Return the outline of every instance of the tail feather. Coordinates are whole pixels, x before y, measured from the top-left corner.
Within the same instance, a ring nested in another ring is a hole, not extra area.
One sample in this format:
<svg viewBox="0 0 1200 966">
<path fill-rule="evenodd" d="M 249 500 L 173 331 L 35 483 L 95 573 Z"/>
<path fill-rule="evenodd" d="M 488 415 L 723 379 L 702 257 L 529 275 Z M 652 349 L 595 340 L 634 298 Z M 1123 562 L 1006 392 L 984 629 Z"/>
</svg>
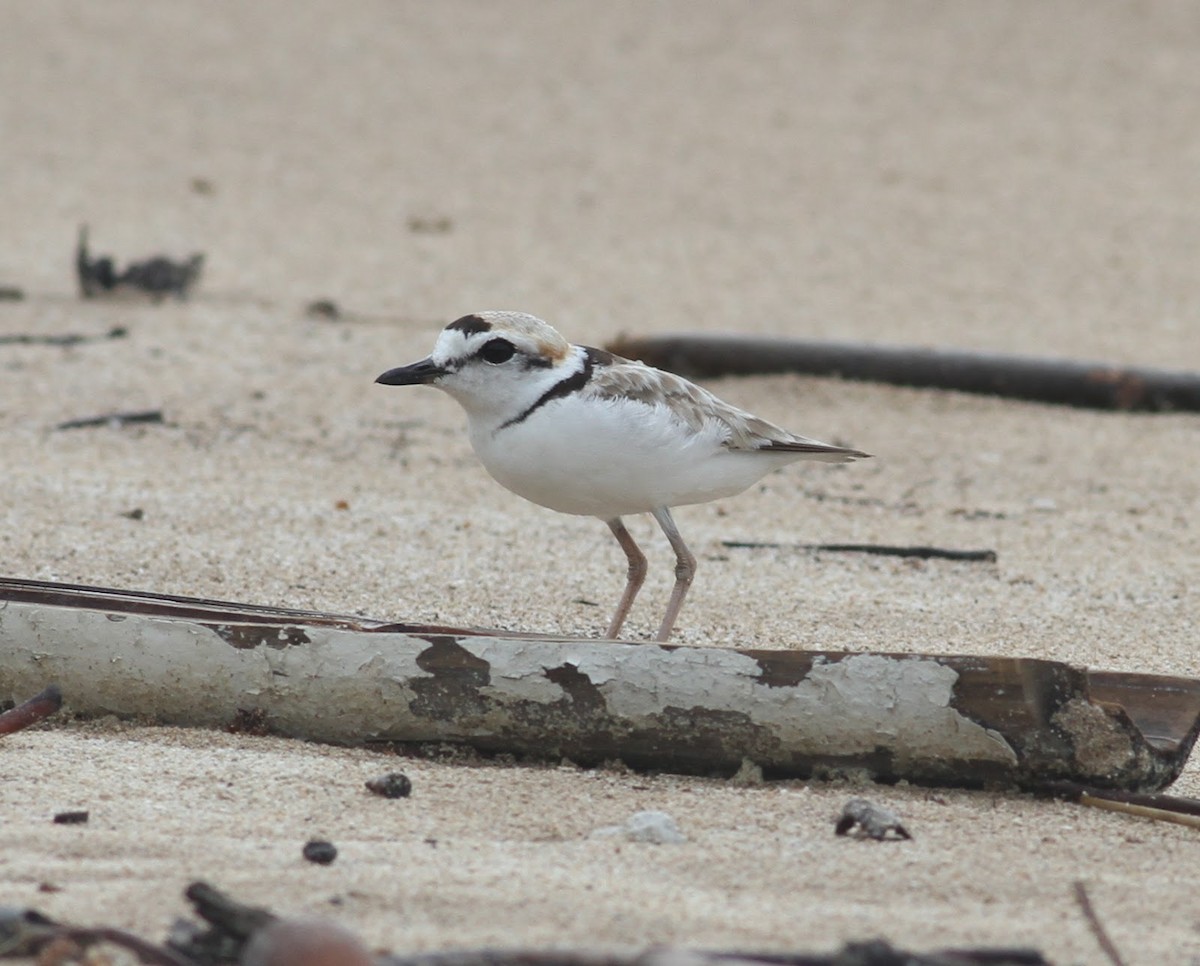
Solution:
<svg viewBox="0 0 1200 966">
<path fill-rule="evenodd" d="M 807 458 L 827 462 L 849 462 L 859 459 L 870 458 L 871 454 L 854 449 L 842 447 L 802 438 L 797 438 L 786 441 L 772 441 L 760 447 L 761 450 L 802 454 Z"/>
</svg>

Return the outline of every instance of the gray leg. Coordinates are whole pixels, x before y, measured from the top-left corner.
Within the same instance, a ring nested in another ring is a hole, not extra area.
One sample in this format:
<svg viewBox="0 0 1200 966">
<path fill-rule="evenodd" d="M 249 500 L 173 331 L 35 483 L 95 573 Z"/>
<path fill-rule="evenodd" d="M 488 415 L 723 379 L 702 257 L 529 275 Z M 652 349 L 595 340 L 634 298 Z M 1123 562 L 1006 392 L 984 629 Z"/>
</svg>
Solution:
<svg viewBox="0 0 1200 966">
<path fill-rule="evenodd" d="M 665 615 L 658 631 L 657 640 L 662 643 L 668 639 L 695 573 L 696 561 L 684 542 L 668 509 L 664 507 L 653 511 L 653 515 L 667 537 L 676 555 L 677 561 L 675 571 L 676 579 Z"/>
<path fill-rule="evenodd" d="M 643 583 L 647 572 L 647 560 L 619 517 L 605 521 L 628 558 L 628 574 L 625 588 L 607 631 L 607 638 L 616 638 Z"/>
</svg>

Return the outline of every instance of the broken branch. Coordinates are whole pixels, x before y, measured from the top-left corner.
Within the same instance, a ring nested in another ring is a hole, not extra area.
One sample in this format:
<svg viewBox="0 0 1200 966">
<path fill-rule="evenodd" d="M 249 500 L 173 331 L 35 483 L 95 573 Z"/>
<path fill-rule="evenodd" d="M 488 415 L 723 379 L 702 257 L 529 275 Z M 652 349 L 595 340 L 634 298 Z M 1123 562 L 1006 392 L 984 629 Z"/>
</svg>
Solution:
<svg viewBox="0 0 1200 966">
<path fill-rule="evenodd" d="M 619 337 L 605 347 L 611 352 L 690 377 L 795 373 L 923 388 L 934 388 L 1087 408 L 1145 412 L 1200 411 L 1200 373 L 1119 365 L 1101 362 L 1065 360 L 950 349 L 721 335 L 679 335 L 656 337 Z"/>
<path fill-rule="evenodd" d="M 58 686 L 52 684 L 41 692 L 20 705 L 0 714 L 0 736 L 16 732 L 46 718 L 60 709 L 62 704 L 62 695 Z"/>
<path fill-rule="evenodd" d="M 836 777 L 849 771 L 883 780 L 975 787 L 981 784 L 1034 786 L 1065 779 L 1087 787 L 1162 789 L 1177 777 L 1200 731 L 1200 679 L 1094 671 L 1061 662 L 968 655 L 642 645 L 634 642 L 563 638 L 506 631 L 396 623 L 234 603 L 0 577 L 6 645 L 0 652 L 0 684 L 17 689 L 50 675 L 71 695 L 75 711 L 154 716 L 163 722 L 225 726 L 252 694 L 274 733 L 323 741 L 466 745 L 486 754 L 498 752 L 589 764 L 619 758 L 632 767 L 706 774 L 734 774 L 748 758 L 769 777 Z M 139 689 L 127 688 L 131 662 L 142 676 Z M 211 674 L 215 661 L 227 670 L 218 685 Z M 282 667 L 290 686 L 276 685 Z"/>
</svg>

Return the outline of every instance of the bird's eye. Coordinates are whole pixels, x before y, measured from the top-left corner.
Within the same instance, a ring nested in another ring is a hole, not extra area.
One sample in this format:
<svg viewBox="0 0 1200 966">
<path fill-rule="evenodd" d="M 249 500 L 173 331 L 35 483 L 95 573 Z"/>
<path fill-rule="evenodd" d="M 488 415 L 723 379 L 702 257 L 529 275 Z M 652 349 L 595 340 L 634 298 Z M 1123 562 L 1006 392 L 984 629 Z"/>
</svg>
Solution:
<svg viewBox="0 0 1200 966">
<path fill-rule="evenodd" d="M 479 351 L 480 358 L 491 364 L 501 364 L 512 358 L 516 351 L 513 343 L 501 338 L 493 338 L 484 344 Z"/>
</svg>

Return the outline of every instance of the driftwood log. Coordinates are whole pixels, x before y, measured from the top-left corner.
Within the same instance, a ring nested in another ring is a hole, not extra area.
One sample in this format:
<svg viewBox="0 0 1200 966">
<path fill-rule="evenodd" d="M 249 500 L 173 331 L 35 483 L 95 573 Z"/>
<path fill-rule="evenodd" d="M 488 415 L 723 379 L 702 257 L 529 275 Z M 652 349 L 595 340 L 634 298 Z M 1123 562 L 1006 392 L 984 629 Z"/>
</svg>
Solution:
<svg viewBox="0 0 1200 966">
<path fill-rule="evenodd" d="M 1200 681 L 1189 678 L 1099 672 L 1046 660 L 905 653 L 866 653 L 710 648 L 526 635 L 502 631 L 388 623 L 287 609 L 0 578 L 0 694 L 26 694 L 53 678 L 76 713 L 149 716 L 165 723 L 223 726 L 252 711 L 276 733 L 332 742 L 460 743 L 478 750 L 594 764 L 618 758 L 635 767 L 701 774 L 732 774 L 749 760 L 770 777 L 856 776 L 956 786 L 991 784 L 1038 786 L 1051 781 L 1143 791 L 1163 788 L 1179 774 L 1200 729 Z"/>
<path fill-rule="evenodd" d="M 622 336 L 605 346 L 610 352 L 689 377 L 792 373 L 993 395 L 1030 401 L 1112 410 L 1160 412 L 1200 410 L 1200 373 L 960 350 L 725 335 L 684 335 L 653 337 Z"/>
</svg>

